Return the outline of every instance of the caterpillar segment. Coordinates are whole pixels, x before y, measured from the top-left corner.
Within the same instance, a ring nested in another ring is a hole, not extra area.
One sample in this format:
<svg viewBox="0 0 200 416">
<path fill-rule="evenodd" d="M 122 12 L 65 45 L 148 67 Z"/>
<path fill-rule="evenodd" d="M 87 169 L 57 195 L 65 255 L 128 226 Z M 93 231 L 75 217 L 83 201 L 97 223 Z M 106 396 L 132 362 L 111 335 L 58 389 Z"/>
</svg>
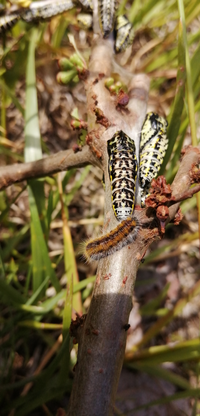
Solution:
<svg viewBox="0 0 200 416">
<path fill-rule="evenodd" d="M 137 167 L 136 150 L 134 141 L 122 131 L 117 131 L 114 135 L 107 143 L 108 157 L 108 169 L 110 178 L 112 194 L 112 198 L 113 208 L 115 215 L 118 221 L 124 220 L 131 216 L 133 212 L 135 204 L 135 192 L 137 173 Z"/>
<path fill-rule="evenodd" d="M 24 11 L 21 15 L 21 19 L 25 21 L 27 23 L 31 23 L 48 20 L 48 19 L 64 12 L 70 10 L 75 7 L 75 4 L 70 0 L 61 0 L 59 1 L 55 1 L 54 3 L 50 3 L 44 6 L 30 8 Z"/>
<path fill-rule="evenodd" d="M 162 117 L 155 113 L 151 112 L 146 115 L 141 132 L 140 141 L 140 157 L 139 176 L 139 180 L 141 199 L 141 206 L 145 206 L 145 200 L 149 193 L 151 182 L 157 175 L 161 167 L 168 146 L 167 129 L 168 122 Z"/>
<path fill-rule="evenodd" d="M 20 18 L 20 15 L 16 13 L 13 13 L 13 14 L 2 16 L 0 16 L 0 34 L 4 33 L 12 28 L 17 22 Z"/>
<path fill-rule="evenodd" d="M 132 25 L 124 14 L 123 16 L 119 16 L 116 18 L 115 29 L 115 52 L 118 53 L 124 51 L 128 46 L 132 44 L 134 36 L 134 30 Z"/>
<path fill-rule="evenodd" d="M 98 8 L 99 20 L 100 28 L 102 32 L 104 38 L 106 38 L 114 28 L 114 23 L 116 8 L 116 0 L 98 0 Z"/>
<path fill-rule="evenodd" d="M 81 27 L 81 28 L 85 29 L 89 29 L 92 28 L 93 22 L 93 18 L 91 14 L 81 13 L 80 12 L 77 16 L 77 21 Z"/>
</svg>

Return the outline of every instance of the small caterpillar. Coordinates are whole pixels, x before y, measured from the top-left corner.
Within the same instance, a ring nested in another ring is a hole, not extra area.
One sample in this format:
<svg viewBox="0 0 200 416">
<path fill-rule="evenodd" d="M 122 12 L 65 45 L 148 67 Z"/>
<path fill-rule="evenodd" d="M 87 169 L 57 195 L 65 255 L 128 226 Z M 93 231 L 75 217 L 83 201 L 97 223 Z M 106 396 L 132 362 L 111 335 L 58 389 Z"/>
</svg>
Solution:
<svg viewBox="0 0 200 416">
<path fill-rule="evenodd" d="M 115 52 L 117 53 L 121 52 L 127 48 L 133 41 L 134 35 L 134 30 L 132 25 L 129 21 L 125 15 L 121 16 L 118 16 L 116 20 L 115 27 Z"/>
<path fill-rule="evenodd" d="M 40 7 L 33 7 L 26 10 L 21 14 L 21 19 L 25 21 L 27 23 L 32 23 L 41 21 L 45 20 L 69 10 L 75 7 L 75 4 L 70 0 L 61 0 L 53 3 L 50 3 L 44 6 Z"/>
<path fill-rule="evenodd" d="M 98 6 L 99 22 L 102 33 L 104 38 L 108 36 L 109 34 L 113 29 L 114 25 L 114 21 L 116 9 L 116 0 L 98 0 Z"/>
<path fill-rule="evenodd" d="M 143 124 L 140 140 L 140 157 L 139 176 L 139 180 L 141 199 L 141 206 L 145 206 L 145 198 L 149 195 L 149 191 L 152 179 L 156 177 L 161 167 L 168 146 L 167 129 L 168 122 L 162 117 L 155 113 L 151 112 L 147 114 Z"/>
<path fill-rule="evenodd" d="M 0 34 L 5 32 L 13 27 L 17 22 L 20 18 L 20 15 L 16 13 L 12 13 L 14 14 L 7 15 L 0 17 Z"/>
<path fill-rule="evenodd" d="M 84 252 L 84 257 L 88 260 L 98 260 L 106 257 L 112 254 L 121 249 L 125 246 L 132 243 L 136 239 L 138 232 L 140 228 L 136 219 L 130 217 L 121 222 L 116 228 L 112 230 L 107 234 L 95 239 L 90 241 L 85 245 Z"/>
<path fill-rule="evenodd" d="M 117 131 L 114 135 L 107 143 L 107 147 L 109 159 L 108 164 L 108 170 L 110 178 L 111 184 L 112 193 L 113 209 L 118 222 L 125 219 L 132 215 L 134 209 L 135 195 L 135 191 L 137 172 L 137 167 L 136 150 L 134 141 L 122 131 Z"/>
<path fill-rule="evenodd" d="M 90 29 L 92 27 L 93 23 L 93 19 L 92 15 L 84 13 L 79 13 L 77 16 L 77 21 L 80 25 L 82 28 L 86 29 Z"/>
</svg>

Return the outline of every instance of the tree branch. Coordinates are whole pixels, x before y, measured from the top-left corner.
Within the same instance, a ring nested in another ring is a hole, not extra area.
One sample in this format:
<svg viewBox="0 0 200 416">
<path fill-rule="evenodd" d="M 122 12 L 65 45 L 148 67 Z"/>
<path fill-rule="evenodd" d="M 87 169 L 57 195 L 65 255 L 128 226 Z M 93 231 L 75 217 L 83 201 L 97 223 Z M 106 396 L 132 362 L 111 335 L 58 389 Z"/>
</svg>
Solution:
<svg viewBox="0 0 200 416">
<path fill-rule="evenodd" d="M 85 166 L 89 164 L 99 164 L 95 157 L 91 152 L 88 146 L 84 146 L 82 150 L 76 153 L 72 150 L 62 151 L 48 157 L 33 162 L 9 165 L 0 168 L 0 191 L 11 185 L 18 182 L 34 178 L 38 178 L 46 176 L 75 167 L 81 167 Z"/>
<path fill-rule="evenodd" d="M 89 311 L 84 325 L 80 326 L 77 336 L 79 342 L 78 359 L 68 413 L 68 416 L 77 415 L 113 415 L 112 404 L 114 402 L 124 357 L 126 338 L 125 325 L 127 324 L 132 305 L 132 294 L 137 271 L 140 261 L 141 248 L 140 243 L 127 246 L 118 252 L 106 258 L 99 261 L 96 283 Z M 122 130 L 135 139 L 136 145 L 139 145 L 139 134 L 146 114 L 149 83 L 147 75 L 137 75 L 132 78 L 129 87 L 131 92 L 127 111 L 121 112 L 116 109 L 116 98 L 109 93 L 104 84 L 105 76 L 110 76 L 113 65 L 113 53 L 108 41 L 101 41 L 94 49 L 91 57 L 90 68 L 90 75 L 86 85 L 89 134 L 91 151 L 100 155 L 105 177 L 105 216 L 104 233 L 116 227 L 118 223 L 114 215 L 112 207 L 110 179 L 108 173 L 107 142 L 117 130 Z M 107 127 L 103 126 L 95 115 L 98 107 L 101 115 L 107 118 Z"/>
</svg>

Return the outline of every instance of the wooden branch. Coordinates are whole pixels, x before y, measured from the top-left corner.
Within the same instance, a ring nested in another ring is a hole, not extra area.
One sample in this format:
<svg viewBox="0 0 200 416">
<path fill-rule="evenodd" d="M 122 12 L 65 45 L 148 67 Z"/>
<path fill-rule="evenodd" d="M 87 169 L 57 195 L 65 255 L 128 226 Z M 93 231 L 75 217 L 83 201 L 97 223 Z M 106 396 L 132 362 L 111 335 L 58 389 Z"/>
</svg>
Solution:
<svg viewBox="0 0 200 416">
<path fill-rule="evenodd" d="M 88 146 L 86 146 L 81 150 L 76 153 L 72 150 L 62 151 L 48 157 L 33 162 L 9 165 L 0 168 L 0 190 L 4 189 L 12 184 L 25 180 L 34 178 L 38 178 L 51 175 L 55 173 L 76 167 L 81 167 L 85 166 L 89 164 L 99 164 L 95 157 L 91 152 Z"/>
<path fill-rule="evenodd" d="M 171 186 L 173 195 L 179 202 L 178 202 L 174 205 L 171 206 L 169 210 L 170 215 L 170 219 L 173 219 L 175 215 L 182 200 L 181 195 L 182 197 L 185 193 L 185 198 L 190 197 L 190 195 L 188 195 L 192 192 L 192 188 L 190 192 L 189 189 L 191 185 L 191 170 L 193 166 L 200 163 L 200 146 L 196 147 L 188 146 L 186 149 L 181 163 L 179 169 Z"/>
<path fill-rule="evenodd" d="M 124 357 L 126 338 L 126 326 L 132 306 L 132 294 L 137 271 L 140 261 L 140 255 L 143 249 L 142 242 L 125 247 L 117 253 L 99 261 L 96 283 L 89 311 L 84 325 L 80 327 L 77 336 L 79 342 L 78 359 L 68 412 L 68 416 L 77 415 L 113 415 L 112 405 L 114 402 Z M 91 151 L 100 155 L 105 177 L 105 216 L 104 233 L 108 232 L 118 224 L 113 212 L 112 206 L 110 180 L 108 175 L 107 142 L 117 130 L 122 129 L 139 143 L 139 134 L 146 114 L 149 83 L 147 75 L 138 75 L 132 78 L 129 88 L 131 93 L 128 109 L 120 112 L 116 108 L 116 97 L 112 96 L 104 86 L 105 77 L 111 74 L 113 62 L 113 52 L 108 41 L 101 41 L 94 49 L 91 57 L 90 68 L 90 76 L 86 84 L 88 121 Z M 102 119 L 98 120 L 95 114 L 97 107 L 100 111 L 101 115 L 107 118 L 107 126 L 101 125 Z"/>
</svg>

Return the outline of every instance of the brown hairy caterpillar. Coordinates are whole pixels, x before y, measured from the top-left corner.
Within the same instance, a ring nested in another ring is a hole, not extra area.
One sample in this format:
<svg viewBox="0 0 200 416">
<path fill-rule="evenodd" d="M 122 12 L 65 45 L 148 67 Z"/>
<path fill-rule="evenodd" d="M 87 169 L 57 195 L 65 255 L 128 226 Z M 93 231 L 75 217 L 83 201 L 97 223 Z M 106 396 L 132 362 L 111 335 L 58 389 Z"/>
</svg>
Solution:
<svg viewBox="0 0 200 416">
<path fill-rule="evenodd" d="M 112 254 L 121 249 L 125 246 L 132 243 L 136 239 L 138 232 L 140 228 L 138 222 L 135 218 L 130 217 L 121 222 L 119 225 L 108 233 L 102 236 L 87 242 L 84 248 L 83 254 L 86 260 L 98 260 L 106 257 Z"/>
</svg>

